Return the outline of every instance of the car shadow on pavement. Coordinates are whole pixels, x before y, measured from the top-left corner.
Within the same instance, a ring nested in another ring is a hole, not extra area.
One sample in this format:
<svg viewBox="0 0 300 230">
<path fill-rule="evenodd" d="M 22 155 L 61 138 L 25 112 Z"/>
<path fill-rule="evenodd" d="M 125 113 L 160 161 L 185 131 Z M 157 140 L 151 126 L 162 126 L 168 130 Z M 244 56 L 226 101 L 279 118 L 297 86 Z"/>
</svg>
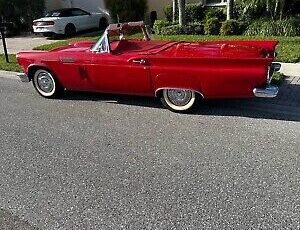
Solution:
<svg viewBox="0 0 300 230">
<path fill-rule="evenodd" d="M 272 105 L 271 101 L 272 99 L 260 101 L 253 99 L 238 100 L 236 99 L 227 99 L 225 100 L 205 100 L 199 103 L 196 109 L 190 115 L 222 116 L 249 117 L 247 118 L 264 119 L 278 120 L 293 121 L 300 122 L 300 115 L 290 114 L 288 112 L 284 113 L 278 111 L 278 109 L 272 109 L 272 107 L 265 109 L 264 103 Z M 125 96 L 105 94 L 92 93 L 78 92 L 66 92 L 60 100 L 95 101 L 101 101 L 107 103 L 115 104 L 119 104 L 142 107 L 155 108 L 164 109 L 158 98 L 130 96 Z"/>
</svg>

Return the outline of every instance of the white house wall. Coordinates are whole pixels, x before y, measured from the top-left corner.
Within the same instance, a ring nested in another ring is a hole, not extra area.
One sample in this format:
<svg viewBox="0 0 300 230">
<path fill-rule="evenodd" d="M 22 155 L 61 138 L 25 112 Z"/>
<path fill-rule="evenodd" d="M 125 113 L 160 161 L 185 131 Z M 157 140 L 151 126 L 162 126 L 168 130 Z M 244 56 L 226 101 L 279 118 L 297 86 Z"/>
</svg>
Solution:
<svg viewBox="0 0 300 230">
<path fill-rule="evenodd" d="M 165 18 L 164 9 L 165 6 L 168 5 L 172 5 L 172 0 L 148 0 L 148 8 L 149 12 L 156 11 L 157 13 L 158 19 L 160 19 Z M 202 0 L 187 0 L 187 3 L 202 3 Z"/>
<path fill-rule="evenodd" d="M 45 2 L 46 10 L 49 11 L 61 8 L 66 8 L 75 7 L 83 9 L 90 12 L 99 12 L 99 10 L 100 8 L 105 9 L 104 0 L 45 0 Z"/>
<path fill-rule="evenodd" d="M 77 7 L 85 10 L 91 12 L 99 12 L 101 8 L 102 9 L 105 9 L 104 2 L 103 0 L 71 0 L 72 7 Z"/>
</svg>

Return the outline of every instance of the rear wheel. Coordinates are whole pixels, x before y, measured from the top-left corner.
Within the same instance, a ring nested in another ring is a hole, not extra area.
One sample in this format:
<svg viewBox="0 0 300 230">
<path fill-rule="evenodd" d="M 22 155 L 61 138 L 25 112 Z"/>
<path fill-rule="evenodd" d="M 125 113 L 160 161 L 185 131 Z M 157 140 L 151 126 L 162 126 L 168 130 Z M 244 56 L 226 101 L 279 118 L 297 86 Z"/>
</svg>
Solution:
<svg viewBox="0 0 300 230">
<path fill-rule="evenodd" d="M 174 112 L 191 112 L 195 107 L 196 103 L 198 99 L 198 95 L 193 91 L 189 90 L 177 89 L 164 89 L 161 95 L 161 101 L 164 106 L 168 109 Z"/>
<path fill-rule="evenodd" d="M 72 24 L 68 24 L 65 29 L 65 34 L 67 37 L 71 37 L 75 35 L 76 33 L 76 27 Z"/>
<path fill-rule="evenodd" d="M 108 22 L 106 18 L 101 18 L 99 24 L 99 28 L 101 31 L 106 29 L 108 26 Z"/>
<path fill-rule="evenodd" d="M 47 38 L 51 38 L 54 37 L 55 34 L 51 32 L 46 32 L 48 33 L 43 33 L 43 36 Z"/>
<path fill-rule="evenodd" d="M 33 79 L 33 83 L 34 87 L 38 93 L 42 96 L 46 98 L 56 98 L 62 93 L 64 89 L 63 88 L 60 84 L 53 76 L 50 72 L 44 69 L 38 69 L 34 74 Z"/>
</svg>

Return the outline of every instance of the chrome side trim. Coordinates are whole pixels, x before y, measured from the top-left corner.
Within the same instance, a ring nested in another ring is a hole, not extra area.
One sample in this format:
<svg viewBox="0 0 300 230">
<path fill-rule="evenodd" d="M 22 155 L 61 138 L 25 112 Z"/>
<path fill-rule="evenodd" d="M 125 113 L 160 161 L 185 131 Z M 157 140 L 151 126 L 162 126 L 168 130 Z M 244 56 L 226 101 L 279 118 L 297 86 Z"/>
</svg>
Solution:
<svg viewBox="0 0 300 230">
<path fill-rule="evenodd" d="M 253 92 L 255 96 L 255 97 L 264 98 L 274 98 L 278 95 L 279 89 L 279 88 L 275 86 L 270 85 L 265 88 L 255 88 L 253 91 Z"/>
<path fill-rule="evenodd" d="M 166 87 L 162 87 L 164 88 L 158 88 L 155 92 L 155 97 L 159 96 L 158 95 L 158 92 L 165 89 L 169 89 L 182 90 L 188 90 L 193 91 L 201 95 L 203 99 L 205 98 L 203 94 L 199 91 L 193 89 L 183 88 L 177 88 L 171 87 L 173 88 Z"/>
<path fill-rule="evenodd" d="M 75 60 L 73 58 L 69 57 L 64 57 L 66 58 L 60 58 L 60 61 L 63 63 L 75 63 Z"/>
<path fill-rule="evenodd" d="M 27 75 L 24 73 L 21 73 L 17 74 L 17 77 L 19 77 L 21 81 L 26 83 L 30 82 L 30 80 L 28 76 L 29 75 Z"/>
</svg>

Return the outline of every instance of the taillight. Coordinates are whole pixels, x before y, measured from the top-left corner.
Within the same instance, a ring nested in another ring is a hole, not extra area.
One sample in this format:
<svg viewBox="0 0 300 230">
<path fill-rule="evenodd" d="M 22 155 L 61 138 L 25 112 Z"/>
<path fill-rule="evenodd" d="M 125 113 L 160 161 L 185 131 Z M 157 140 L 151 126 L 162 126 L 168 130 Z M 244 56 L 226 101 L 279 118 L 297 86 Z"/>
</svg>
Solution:
<svg viewBox="0 0 300 230">
<path fill-rule="evenodd" d="M 33 26 L 51 26 L 55 24 L 55 22 L 53 21 L 35 21 L 37 22 L 33 22 Z"/>
<path fill-rule="evenodd" d="M 45 25 L 50 26 L 48 25 L 52 25 L 56 24 L 52 21 L 48 21 L 50 22 L 45 22 Z"/>
</svg>

